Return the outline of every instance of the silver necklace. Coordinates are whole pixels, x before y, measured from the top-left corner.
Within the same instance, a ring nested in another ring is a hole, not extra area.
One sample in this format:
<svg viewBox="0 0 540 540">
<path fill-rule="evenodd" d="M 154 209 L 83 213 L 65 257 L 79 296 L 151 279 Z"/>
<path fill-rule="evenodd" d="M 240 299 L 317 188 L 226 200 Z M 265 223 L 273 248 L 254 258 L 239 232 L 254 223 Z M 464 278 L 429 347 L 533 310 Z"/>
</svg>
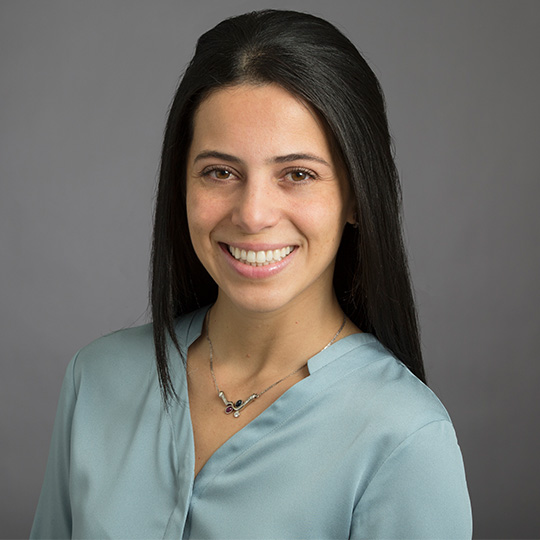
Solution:
<svg viewBox="0 0 540 540">
<path fill-rule="evenodd" d="M 225 406 L 225 414 L 231 414 L 232 412 L 235 419 L 239 417 L 241 411 L 249 404 L 280 383 L 297 373 L 305 367 L 307 366 L 307 362 L 284 377 L 275 382 L 260 392 L 251 394 L 246 400 L 238 400 L 234 402 L 227 399 L 226 395 L 219 387 L 214 373 L 213 364 L 213 345 L 209 335 L 209 314 L 206 321 L 206 338 L 209 344 L 209 349 L 210 369 L 213 381 L 218 395 L 222 400 Z M 333 344 L 340 334 L 346 323 L 347 318 L 344 316 L 343 322 L 338 330 L 328 344 L 319 351 L 319 353 L 323 351 Z"/>
</svg>

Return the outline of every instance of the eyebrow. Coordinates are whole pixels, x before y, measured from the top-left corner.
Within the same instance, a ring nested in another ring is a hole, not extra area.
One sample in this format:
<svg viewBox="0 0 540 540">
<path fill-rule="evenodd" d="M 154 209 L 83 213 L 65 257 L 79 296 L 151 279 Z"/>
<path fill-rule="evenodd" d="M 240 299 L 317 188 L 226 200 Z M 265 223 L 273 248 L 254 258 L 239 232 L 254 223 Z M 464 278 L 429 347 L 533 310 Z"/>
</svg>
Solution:
<svg viewBox="0 0 540 540">
<path fill-rule="evenodd" d="M 330 164 L 325 160 L 315 155 L 307 153 L 293 153 L 274 157 L 267 160 L 267 163 L 285 163 L 302 160 L 312 161 L 330 167 Z M 213 158 L 240 164 L 244 162 L 241 159 L 235 156 L 226 153 L 215 151 L 203 151 L 196 156 L 194 160 L 195 163 L 206 158 Z"/>
<path fill-rule="evenodd" d="M 293 153 L 287 155 L 281 156 L 277 156 L 268 161 L 272 163 L 284 163 L 293 161 L 304 160 L 311 161 L 330 167 L 330 164 L 325 160 L 319 157 L 312 154 L 306 153 Z"/>
</svg>

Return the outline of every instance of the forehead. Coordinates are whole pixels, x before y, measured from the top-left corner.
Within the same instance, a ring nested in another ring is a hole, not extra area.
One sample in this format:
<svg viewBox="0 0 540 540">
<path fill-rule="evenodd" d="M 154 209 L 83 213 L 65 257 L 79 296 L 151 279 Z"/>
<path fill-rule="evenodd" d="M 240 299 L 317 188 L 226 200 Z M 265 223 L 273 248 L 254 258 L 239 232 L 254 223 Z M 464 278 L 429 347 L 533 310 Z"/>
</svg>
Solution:
<svg viewBox="0 0 540 540">
<path fill-rule="evenodd" d="M 276 84 L 258 85 L 247 84 L 215 90 L 201 102 L 194 115 L 194 130 L 192 144 L 192 149 L 217 149 L 238 155 L 238 153 L 263 155 L 296 152 L 317 152 L 323 154 L 326 159 L 331 159 L 330 145 L 322 122 L 316 113 L 304 102 Z"/>
</svg>

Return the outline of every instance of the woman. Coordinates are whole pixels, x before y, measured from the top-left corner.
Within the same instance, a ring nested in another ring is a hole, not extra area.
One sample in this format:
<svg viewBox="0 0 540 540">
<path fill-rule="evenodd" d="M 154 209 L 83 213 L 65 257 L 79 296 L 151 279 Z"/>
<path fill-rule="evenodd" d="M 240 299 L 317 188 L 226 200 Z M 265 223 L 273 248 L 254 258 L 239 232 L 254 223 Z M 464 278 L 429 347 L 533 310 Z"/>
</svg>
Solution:
<svg viewBox="0 0 540 540">
<path fill-rule="evenodd" d="M 172 104 L 165 135 L 154 229 L 152 296 L 153 325 L 124 330 L 100 339 L 81 350 L 69 366 L 62 391 L 47 471 L 32 533 L 33 538 L 463 538 L 471 536 L 470 508 L 461 456 L 447 412 L 425 385 L 416 319 L 400 230 L 398 182 L 393 160 L 382 94 L 375 76 L 352 44 L 327 21 L 296 12 L 262 11 L 226 20 L 202 36 Z"/>
</svg>

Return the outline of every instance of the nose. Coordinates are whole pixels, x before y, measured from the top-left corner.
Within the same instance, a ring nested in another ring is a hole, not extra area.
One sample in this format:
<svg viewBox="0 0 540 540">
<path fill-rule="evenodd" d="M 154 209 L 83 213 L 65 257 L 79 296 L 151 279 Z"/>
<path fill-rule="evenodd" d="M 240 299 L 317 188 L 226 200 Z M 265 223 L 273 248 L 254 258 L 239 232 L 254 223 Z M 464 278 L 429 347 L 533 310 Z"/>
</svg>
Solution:
<svg viewBox="0 0 540 540">
<path fill-rule="evenodd" d="M 272 179 L 265 177 L 259 176 L 246 179 L 238 193 L 235 202 L 232 215 L 232 221 L 234 225 L 242 229 L 247 233 L 252 234 L 258 233 L 263 230 L 274 226 L 278 222 L 280 213 L 279 208 L 279 195 L 276 191 L 277 186 L 274 186 Z"/>
</svg>

